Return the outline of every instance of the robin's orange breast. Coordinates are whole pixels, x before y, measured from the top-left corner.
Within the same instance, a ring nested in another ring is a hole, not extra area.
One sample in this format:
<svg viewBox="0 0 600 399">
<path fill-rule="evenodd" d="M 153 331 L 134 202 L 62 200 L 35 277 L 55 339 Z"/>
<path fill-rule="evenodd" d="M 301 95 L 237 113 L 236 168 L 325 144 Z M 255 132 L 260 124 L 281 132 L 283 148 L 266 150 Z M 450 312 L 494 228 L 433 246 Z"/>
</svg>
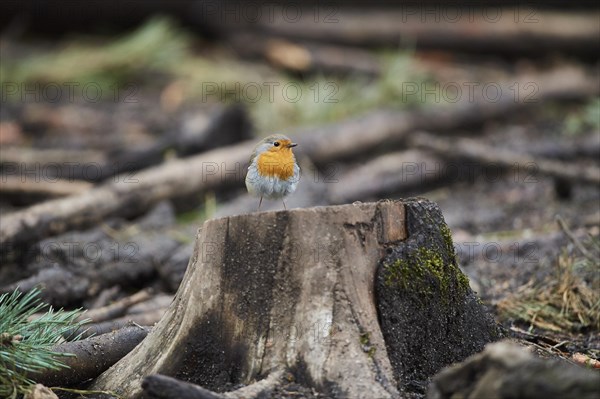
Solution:
<svg viewBox="0 0 600 399">
<path fill-rule="evenodd" d="M 276 152 L 270 151 L 265 151 L 258 156 L 257 164 L 257 168 L 260 175 L 266 177 L 277 177 L 284 180 L 292 178 L 294 170 L 295 159 L 291 149 L 282 149 Z"/>
</svg>

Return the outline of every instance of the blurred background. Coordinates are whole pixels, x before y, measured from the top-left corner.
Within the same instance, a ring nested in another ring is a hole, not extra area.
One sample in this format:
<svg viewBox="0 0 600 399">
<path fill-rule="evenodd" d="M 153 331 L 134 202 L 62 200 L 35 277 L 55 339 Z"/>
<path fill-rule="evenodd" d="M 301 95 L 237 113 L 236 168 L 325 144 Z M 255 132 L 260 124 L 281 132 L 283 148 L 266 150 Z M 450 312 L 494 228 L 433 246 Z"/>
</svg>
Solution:
<svg viewBox="0 0 600 399">
<path fill-rule="evenodd" d="M 151 286 L 155 303 L 139 323 L 154 323 L 179 285 L 192 250 L 197 228 L 208 218 L 256 211 L 258 201 L 247 194 L 242 180 L 253 144 L 270 133 L 284 133 L 298 143 L 297 157 L 303 171 L 298 191 L 287 200 L 291 208 L 422 196 L 438 202 L 451 229 L 461 267 L 510 335 L 546 354 L 572 360 L 576 352 L 596 360 L 600 355 L 600 207 L 600 85 L 598 65 L 600 51 L 600 10 L 594 2 L 402 3 L 182 1 L 3 1 L 0 5 L 0 140 L 1 292 L 45 284 L 45 300 L 57 306 L 96 308 Z M 262 210 L 281 209 L 280 201 L 265 201 Z"/>
</svg>

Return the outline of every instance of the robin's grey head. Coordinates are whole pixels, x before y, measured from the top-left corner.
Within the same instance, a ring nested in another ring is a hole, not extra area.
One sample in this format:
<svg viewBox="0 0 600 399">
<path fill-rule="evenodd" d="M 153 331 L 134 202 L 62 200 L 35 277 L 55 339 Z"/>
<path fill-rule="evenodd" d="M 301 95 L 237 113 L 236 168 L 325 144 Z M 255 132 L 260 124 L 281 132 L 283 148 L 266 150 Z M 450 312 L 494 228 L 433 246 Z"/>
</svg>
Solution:
<svg viewBox="0 0 600 399">
<path fill-rule="evenodd" d="M 277 152 L 278 151 L 291 151 L 291 147 L 292 148 L 298 145 L 292 142 L 290 138 L 282 134 L 274 134 L 266 137 L 257 144 L 252 155 L 253 159 L 257 155 L 267 151 Z"/>
</svg>

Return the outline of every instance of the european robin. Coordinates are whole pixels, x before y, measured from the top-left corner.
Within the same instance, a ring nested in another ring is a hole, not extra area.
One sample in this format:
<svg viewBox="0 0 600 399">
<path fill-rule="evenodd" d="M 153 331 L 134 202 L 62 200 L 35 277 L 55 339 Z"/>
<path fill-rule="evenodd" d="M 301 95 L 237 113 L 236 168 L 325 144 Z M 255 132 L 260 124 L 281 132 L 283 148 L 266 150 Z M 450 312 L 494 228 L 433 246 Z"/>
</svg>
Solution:
<svg viewBox="0 0 600 399">
<path fill-rule="evenodd" d="M 287 209 L 284 198 L 296 190 L 300 175 L 300 169 L 296 162 L 295 157 L 291 149 L 298 144 L 292 142 L 286 135 L 276 134 L 265 138 L 256 145 L 252 154 L 245 181 L 248 192 L 253 195 L 260 196 L 258 211 L 262 203 L 263 197 L 270 199 L 276 199 L 281 198 L 283 203 L 284 209 Z"/>
</svg>

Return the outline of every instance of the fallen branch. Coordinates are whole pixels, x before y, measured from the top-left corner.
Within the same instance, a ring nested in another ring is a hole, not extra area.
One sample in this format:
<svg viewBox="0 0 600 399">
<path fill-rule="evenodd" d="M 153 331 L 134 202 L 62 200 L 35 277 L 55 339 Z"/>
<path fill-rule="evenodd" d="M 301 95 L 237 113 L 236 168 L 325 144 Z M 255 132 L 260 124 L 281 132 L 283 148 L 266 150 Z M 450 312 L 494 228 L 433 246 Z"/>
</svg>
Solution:
<svg viewBox="0 0 600 399">
<path fill-rule="evenodd" d="M 89 308 L 92 309 L 100 308 L 106 306 L 111 302 L 117 300 L 121 291 L 120 286 L 114 286 L 101 290 L 96 296 L 95 298 L 91 299 L 90 303 Z"/>
<path fill-rule="evenodd" d="M 583 13 L 569 13 L 521 7 L 512 8 L 476 9 L 456 6 L 451 3 L 446 6 L 429 6 L 418 3 L 408 4 L 398 7 L 374 8 L 323 6 L 316 8 L 307 6 L 298 12 L 298 18 L 289 24 L 286 12 L 273 12 L 265 7 L 261 12 L 271 18 L 259 18 L 255 21 L 240 24 L 239 18 L 234 18 L 224 10 L 220 10 L 226 18 L 206 18 L 205 23 L 224 35 L 233 30 L 240 32 L 259 32 L 295 40 L 309 40 L 358 46 L 396 46 L 403 41 L 416 44 L 416 48 L 429 48 L 486 53 L 524 54 L 529 55 L 560 51 L 575 54 L 589 56 L 598 52 L 598 14 L 596 10 Z"/>
<path fill-rule="evenodd" d="M 241 399 L 260 398 L 269 396 L 276 387 L 281 384 L 284 374 L 285 374 L 283 370 L 279 370 L 270 373 L 267 377 L 254 383 L 231 392 L 227 392 L 222 395 L 229 399 Z"/>
<path fill-rule="evenodd" d="M 128 315 L 111 320 L 98 323 L 88 324 L 84 327 L 66 334 L 64 334 L 68 337 L 80 335 L 85 338 L 99 335 L 103 335 L 111 332 L 119 330 L 127 326 L 132 324 L 140 326 L 152 326 L 160 320 L 167 309 L 163 308 L 144 313 Z"/>
<path fill-rule="evenodd" d="M 410 144 L 416 147 L 433 151 L 444 158 L 462 158 L 476 161 L 484 166 L 492 166 L 504 169 L 527 168 L 528 173 L 532 178 L 536 178 L 536 174 L 542 174 L 572 182 L 586 183 L 596 185 L 600 184 L 600 169 L 596 165 L 591 166 L 548 159 L 525 154 L 520 154 L 510 150 L 491 146 L 470 138 L 448 139 L 424 132 L 419 132 L 412 135 L 409 140 Z"/>
<path fill-rule="evenodd" d="M 73 181 L 55 178 L 41 178 L 30 179 L 25 177 L 9 176 L 1 176 L 2 183 L 0 186 L 0 194 L 4 200 L 17 205 L 30 205 L 34 203 L 49 199 L 79 194 L 88 190 L 92 187 L 92 184 L 84 181 Z"/>
<path fill-rule="evenodd" d="M 131 183 L 135 181 L 134 172 L 162 163 L 166 151 L 172 148 L 181 156 L 188 156 L 226 145 L 230 145 L 250 138 L 251 128 L 246 112 L 239 105 L 213 111 L 205 117 L 206 122 L 201 124 L 199 129 L 194 130 L 184 129 L 176 134 L 166 135 L 151 144 L 129 148 L 121 148 L 106 152 L 90 150 L 37 149 L 24 147 L 3 149 L 0 153 L 0 164 L 4 180 L 11 177 L 25 181 L 34 181 L 33 186 L 42 183 L 41 188 L 61 180 L 69 181 L 78 180 L 93 182 L 99 182 L 120 174 L 125 174 L 119 178 Z M 35 179 L 31 179 L 31 171 L 36 171 Z"/>
<path fill-rule="evenodd" d="M 434 377 L 428 391 L 428 396 L 434 398 L 447 399 L 459 397 L 466 398 L 495 398 L 504 399 L 520 397 L 538 398 L 573 398 L 590 399 L 597 398 L 600 392 L 597 372 L 561 361 L 536 358 L 527 350 L 513 343 L 505 341 L 488 345 L 484 351 L 469 358 L 463 362 L 444 369 Z"/>
<path fill-rule="evenodd" d="M 60 360 L 69 367 L 57 370 L 47 370 L 42 373 L 30 373 L 30 378 L 39 383 L 51 386 L 60 385 L 71 385 L 94 378 L 102 373 L 128 353 L 147 336 L 150 329 L 138 326 L 130 325 L 113 332 L 77 341 L 62 343 L 52 349 L 56 352 L 73 354 L 74 356 L 64 357 Z"/>
<path fill-rule="evenodd" d="M 281 382 L 284 372 L 280 370 L 269 374 L 266 378 L 234 391 L 219 394 L 196 385 L 181 381 L 174 378 L 158 374 L 152 375 L 145 377 L 142 383 L 142 388 L 147 395 L 152 398 L 163 399 L 255 399 L 269 397 L 273 391 Z"/>
<path fill-rule="evenodd" d="M 572 231 L 564 220 L 560 215 L 556 215 L 556 220 L 558 224 L 561 229 L 570 240 L 581 253 L 582 255 L 591 260 L 595 259 L 594 255 L 588 251 L 582 243 Z"/>
<path fill-rule="evenodd" d="M 457 103 L 430 107 L 417 111 L 404 111 L 382 110 L 372 112 L 364 116 L 316 128 L 303 128 L 291 133 L 292 137 L 302 137 L 298 150 L 299 154 L 306 154 L 314 163 L 322 165 L 334 161 L 359 157 L 365 153 L 383 147 L 387 149 L 405 146 L 409 133 L 419 130 L 445 132 L 480 125 L 486 121 L 525 110 L 529 107 L 539 106 L 548 101 L 566 99 L 583 99 L 598 95 L 600 91 L 600 81 L 596 76 L 578 68 L 561 68 L 542 74 L 520 76 L 511 81 L 493 83 L 498 86 L 498 97 L 491 101 L 483 92 L 477 91 L 471 96 L 464 92 Z M 416 98 L 424 102 L 423 93 L 417 88 Z M 514 92 L 515 87 L 532 89 Z"/>
<path fill-rule="evenodd" d="M 42 288 L 40 295 L 43 301 L 57 307 L 71 306 L 74 303 L 78 303 L 87 297 L 91 283 L 90 276 L 82 273 L 76 273 L 63 267 L 52 267 L 44 268 L 34 275 L 11 284 L 0 288 L 0 293 L 5 293 L 13 291 L 17 289 L 22 292 L 28 292 L 35 287 L 38 286 Z"/>
<path fill-rule="evenodd" d="M 142 282 L 148 282 L 153 280 L 156 275 L 156 270 L 154 264 L 145 259 L 130 263 L 126 262 L 116 262 L 104 265 L 97 271 L 90 273 L 90 285 L 88 295 L 93 297 L 103 289 L 116 285 L 123 287 L 136 287 Z"/>
<path fill-rule="evenodd" d="M 592 131 L 587 134 L 575 137 L 567 136 L 539 142 L 532 146 L 528 152 L 536 156 L 564 160 L 581 159 L 586 158 L 594 160 L 600 158 L 600 136 L 597 131 Z"/>
<path fill-rule="evenodd" d="M 34 241 L 69 230 L 80 228 L 102 221 L 111 216 L 131 217 L 139 214 L 164 199 L 193 194 L 227 185 L 233 181 L 231 169 L 237 168 L 232 174 L 239 181 L 243 165 L 246 161 L 254 144 L 249 142 L 212 151 L 186 159 L 175 160 L 140 172 L 133 178 L 129 176 L 125 179 L 118 178 L 116 182 L 109 182 L 78 195 L 45 202 L 20 211 L 3 216 L 0 231 L 0 245 L 3 251 L 10 250 L 12 245 Z M 229 172 L 222 169 L 227 165 Z"/>
<path fill-rule="evenodd" d="M 158 374 L 145 377 L 142 383 L 142 388 L 147 396 L 151 398 L 162 399 L 227 399 L 224 395 L 218 394 L 194 384 L 184 382 L 171 377 Z"/>
<path fill-rule="evenodd" d="M 230 42 L 240 55 L 248 57 L 262 57 L 275 66 L 292 72 L 343 73 L 360 74 L 368 76 L 376 76 L 380 74 L 381 68 L 379 60 L 368 51 L 347 46 L 340 46 L 326 45 L 314 42 L 308 43 L 297 43 L 270 36 L 246 32 L 239 35 L 234 35 L 230 38 Z"/>
<path fill-rule="evenodd" d="M 329 186 L 328 197 L 331 204 L 340 204 L 359 200 L 363 201 L 373 199 L 379 196 L 384 196 L 401 191 L 405 194 L 407 190 L 413 189 L 417 187 L 421 188 L 428 184 L 439 180 L 444 177 L 439 171 L 445 170 L 443 160 L 425 152 L 417 150 L 407 150 L 383 155 L 360 166 L 349 170 L 341 176 L 338 182 Z"/>
<path fill-rule="evenodd" d="M 44 268 L 34 275 L 5 286 L 0 287 L 0 293 L 5 293 L 18 289 L 22 292 L 27 292 L 37 285 L 43 288 L 41 296 L 45 302 L 58 307 L 69 306 L 80 303 L 84 299 L 98 295 L 104 289 L 115 286 L 127 287 L 139 287 L 140 282 L 152 280 L 156 274 L 156 269 L 151 257 L 145 255 L 142 251 L 160 249 L 165 253 L 172 248 L 173 241 L 162 239 L 154 248 L 140 247 L 139 257 L 130 262 L 113 262 L 93 268 L 79 270 L 71 268 L 67 265 L 55 265 Z M 132 304 L 124 303 L 110 306 L 102 311 L 98 311 L 100 317 L 112 317 Z M 143 300 L 145 295 L 140 293 Z M 68 259 L 73 262 L 73 258 Z"/>
<path fill-rule="evenodd" d="M 75 171 L 77 166 L 84 164 L 98 164 L 106 162 L 105 153 L 97 150 L 67 149 L 48 149 L 25 147 L 7 146 L 0 149 L 0 164 L 2 167 L 2 173 L 7 176 L 14 175 L 22 168 L 28 171 L 43 171 L 47 173 L 44 177 L 55 177 L 60 176 L 61 167 L 68 165 L 70 166 L 71 173 L 62 174 L 62 178 L 74 178 L 77 174 Z"/>
<path fill-rule="evenodd" d="M 148 313 L 160 309 L 165 309 L 169 306 L 173 299 L 175 295 L 163 294 L 159 294 L 154 296 L 148 300 L 134 305 L 127 310 L 127 315 L 130 315 Z"/>
<path fill-rule="evenodd" d="M 0 286 L 0 293 L 11 292 L 17 288 L 23 293 L 38 285 L 44 288 L 41 295 L 45 302 L 57 307 L 78 306 L 85 300 L 98 296 L 108 288 L 116 286 L 126 289 L 138 289 L 154 280 L 158 273 L 157 268 L 174 258 L 179 259 L 176 268 L 168 269 L 174 273 L 162 277 L 169 283 L 170 289 L 176 290 L 175 282 L 179 283 L 192 251 L 177 250 L 182 244 L 173 237 L 157 234 L 174 224 L 173 210 L 170 204 L 164 202 L 157 205 L 142 217 L 126 225 L 121 224 L 116 230 L 112 230 L 110 221 L 86 231 L 75 231 L 43 240 L 32 247 L 23 255 L 23 263 L 36 265 L 33 270 L 39 270 L 36 274 L 4 286 Z M 100 306 L 87 306 L 91 309 L 107 305 L 108 301 L 103 299 Z M 84 248 L 94 247 L 93 255 Z M 115 307 L 110 307 L 110 312 L 119 312 Z M 109 318 L 118 317 L 113 313 Z"/>
<path fill-rule="evenodd" d="M 145 289 L 130 296 L 121 299 L 109 305 L 99 308 L 90 310 L 84 313 L 81 317 L 83 319 L 90 319 L 94 323 L 102 322 L 107 320 L 111 320 L 124 315 L 131 306 L 149 300 L 151 297 L 152 289 Z"/>
</svg>

